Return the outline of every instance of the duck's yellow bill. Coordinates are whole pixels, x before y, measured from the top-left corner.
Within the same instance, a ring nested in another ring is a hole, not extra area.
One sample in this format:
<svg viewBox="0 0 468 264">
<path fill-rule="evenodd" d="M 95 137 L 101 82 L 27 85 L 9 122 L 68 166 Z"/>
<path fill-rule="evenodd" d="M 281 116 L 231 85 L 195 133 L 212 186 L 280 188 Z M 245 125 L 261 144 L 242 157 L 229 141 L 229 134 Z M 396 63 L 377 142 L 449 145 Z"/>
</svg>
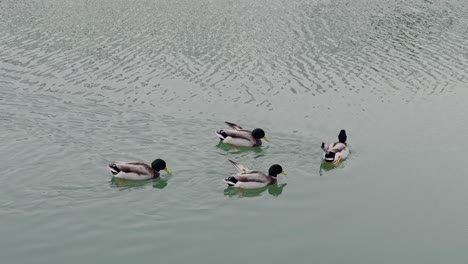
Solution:
<svg viewBox="0 0 468 264">
<path fill-rule="evenodd" d="M 284 171 L 283 171 L 280 173 L 286 175 L 288 174 Z"/>
<path fill-rule="evenodd" d="M 163 169 L 165 170 L 163 171 L 165 171 L 169 174 L 171 174 L 171 172 L 167 167 Z"/>
<path fill-rule="evenodd" d="M 263 139 L 268 142 L 270 142 L 268 138 L 265 136 L 264 135 Z"/>
</svg>

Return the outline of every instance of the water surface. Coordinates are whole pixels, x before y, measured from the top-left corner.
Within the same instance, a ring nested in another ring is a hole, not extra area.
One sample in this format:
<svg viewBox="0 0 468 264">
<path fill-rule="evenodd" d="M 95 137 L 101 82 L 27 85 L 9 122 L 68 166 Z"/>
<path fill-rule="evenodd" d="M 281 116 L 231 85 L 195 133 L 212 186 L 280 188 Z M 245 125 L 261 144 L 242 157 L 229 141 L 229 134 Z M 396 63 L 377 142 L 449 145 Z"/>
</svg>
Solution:
<svg viewBox="0 0 468 264">
<path fill-rule="evenodd" d="M 466 109 L 468 9 L 464 1 L 301 1 L 203 1 L 12 1 L 0 1 L 0 150 L 3 170 L 0 191 L 0 255 L 10 263 L 216 263 L 285 263 L 463 263 L 467 262 L 466 193 L 465 137 L 468 133 Z M 279 162 L 288 173 L 277 185 L 253 191 L 237 191 L 226 186 L 221 180 L 234 170 L 226 159 L 233 159 L 246 166 L 266 171 L 271 164 Z M 137 160 L 149 162 L 162 157 L 174 173 L 153 181 L 117 183 L 105 167 L 112 160 Z M 219 145 L 213 131 L 225 127 L 223 121 L 231 121 L 248 128 L 262 127 L 272 141 L 259 149 L 237 152 Z M 347 130 L 352 155 L 338 168 L 319 175 L 321 141 L 333 141 L 341 128 Z"/>
</svg>

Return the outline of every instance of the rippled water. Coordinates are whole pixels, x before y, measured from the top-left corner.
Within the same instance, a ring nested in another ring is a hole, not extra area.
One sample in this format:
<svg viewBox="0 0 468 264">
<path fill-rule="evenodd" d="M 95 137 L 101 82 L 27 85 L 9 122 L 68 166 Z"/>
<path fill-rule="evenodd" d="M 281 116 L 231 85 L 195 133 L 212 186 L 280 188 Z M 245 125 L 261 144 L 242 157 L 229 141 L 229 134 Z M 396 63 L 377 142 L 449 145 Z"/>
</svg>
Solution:
<svg viewBox="0 0 468 264">
<path fill-rule="evenodd" d="M 465 136 L 468 132 L 468 118 L 466 114 L 468 53 L 468 5 L 463 1 L 250 1 L 205 0 L 189 1 L 21 1 L 1 0 L 0 5 L 0 149 L 3 170 L 0 191 L 0 256 L 9 263 L 188 263 L 242 262 L 271 263 L 467 263 L 466 194 Z M 233 159 L 244 165 L 266 171 L 271 164 L 279 162 L 288 173 L 277 185 L 254 191 L 228 189 L 221 180 L 234 170 L 226 159 Z M 112 160 L 139 160 L 149 162 L 156 158 L 163 158 L 174 173 L 153 181 L 117 183 L 105 167 Z M 213 131 L 224 127 L 223 121 L 232 121 L 248 128 L 263 127 L 272 141 L 259 149 L 237 152 L 218 143 Z M 341 128 L 347 129 L 352 154 L 344 164 L 319 176 L 320 143 L 333 141 Z"/>
</svg>

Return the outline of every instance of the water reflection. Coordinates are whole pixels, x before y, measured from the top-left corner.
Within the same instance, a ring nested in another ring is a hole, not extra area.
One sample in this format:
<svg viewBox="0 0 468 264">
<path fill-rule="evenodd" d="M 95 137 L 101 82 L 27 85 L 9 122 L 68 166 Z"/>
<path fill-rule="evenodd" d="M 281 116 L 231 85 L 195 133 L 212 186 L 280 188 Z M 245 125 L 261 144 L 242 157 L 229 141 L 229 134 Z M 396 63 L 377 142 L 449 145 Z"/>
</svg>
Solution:
<svg viewBox="0 0 468 264">
<path fill-rule="evenodd" d="M 122 190 L 131 188 L 134 189 L 142 188 L 148 184 L 152 184 L 152 187 L 155 188 L 159 189 L 163 189 L 168 185 L 167 180 L 159 178 L 147 180 L 131 180 L 113 177 L 112 178 L 110 183 L 111 187 L 117 188 L 121 188 Z"/>
<path fill-rule="evenodd" d="M 280 184 L 277 183 L 272 185 L 261 188 L 253 189 L 244 189 L 232 187 L 227 187 L 224 191 L 224 195 L 226 196 L 233 197 L 237 197 L 241 198 L 246 197 L 256 197 L 261 196 L 266 190 L 271 195 L 277 197 L 282 194 L 284 188 L 287 184 L 286 183 Z"/>
<path fill-rule="evenodd" d="M 168 184 L 169 183 L 165 180 L 158 178 L 159 179 L 154 179 L 153 182 L 153 188 L 162 189 L 164 189 Z"/>
<path fill-rule="evenodd" d="M 252 158 L 258 158 L 264 156 L 264 151 L 268 149 L 269 148 L 268 146 L 264 147 L 235 147 L 238 149 L 233 148 L 231 145 L 220 142 L 215 146 L 218 148 L 229 153 L 237 155 L 241 155 L 247 153 L 256 153 L 256 155 Z"/>
<path fill-rule="evenodd" d="M 248 147 L 236 146 L 236 148 L 235 149 L 232 145 L 224 143 L 220 141 L 217 145 L 216 147 L 217 147 L 226 151 L 242 152 L 245 151 L 251 151 L 259 153 L 263 152 L 262 151 L 262 147 Z"/>
<path fill-rule="evenodd" d="M 344 161 L 338 162 L 340 163 L 336 165 L 335 166 L 333 162 L 326 162 L 322 160 L 320 167 L 320 172 L 319 170 L 320 176 L 322 176 L 324 171 L 325 172 L 332 170 L 341 166 L 343 166 L 342 165 Z"/>
</svg>

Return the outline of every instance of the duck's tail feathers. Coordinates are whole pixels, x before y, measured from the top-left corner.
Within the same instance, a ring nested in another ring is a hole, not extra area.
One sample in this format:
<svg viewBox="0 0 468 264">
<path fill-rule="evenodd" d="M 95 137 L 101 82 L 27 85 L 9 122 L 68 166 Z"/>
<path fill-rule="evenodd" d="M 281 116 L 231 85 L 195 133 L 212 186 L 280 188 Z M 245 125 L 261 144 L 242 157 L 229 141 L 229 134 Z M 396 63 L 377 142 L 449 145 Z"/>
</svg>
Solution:
<svg viewBox="0 0 468 264">
<path fill-rule="evenodd" d="M 229 162 L 240 172 L 246 172 L 251 170 L 246 167 L 232 160 L 228 159 Z"/>
<path fill-rule="evenodd" d="M 120 170 L 116 165 L 115 163 L 111 163 L 113 164 L 109 164 L 108 167 L 113 175 L 117 175 L 120 171 Z"/>
<path fill-rule="evenodd" d="M 244 129 L 242 127 L 236 124 L 229 122 L 225 121 L 226 124 L 233 129 L 238 130 Z"/>
<path fill-rule="evenodd" d="M 230 186 L 235 186 L 235 184 L 239 181 L 236 178 L 232 177 L 227 177 L 229 178 L 225 178 L 224 181 L 225 182 Z"/>
<path fill-rule="evenodd" d="M 216 131 L 216 134 L 221 141 L 222 141 L 226 138 L 227 138 L 228 135 L 222 130 L 218 131 Z"/>
</svg>

